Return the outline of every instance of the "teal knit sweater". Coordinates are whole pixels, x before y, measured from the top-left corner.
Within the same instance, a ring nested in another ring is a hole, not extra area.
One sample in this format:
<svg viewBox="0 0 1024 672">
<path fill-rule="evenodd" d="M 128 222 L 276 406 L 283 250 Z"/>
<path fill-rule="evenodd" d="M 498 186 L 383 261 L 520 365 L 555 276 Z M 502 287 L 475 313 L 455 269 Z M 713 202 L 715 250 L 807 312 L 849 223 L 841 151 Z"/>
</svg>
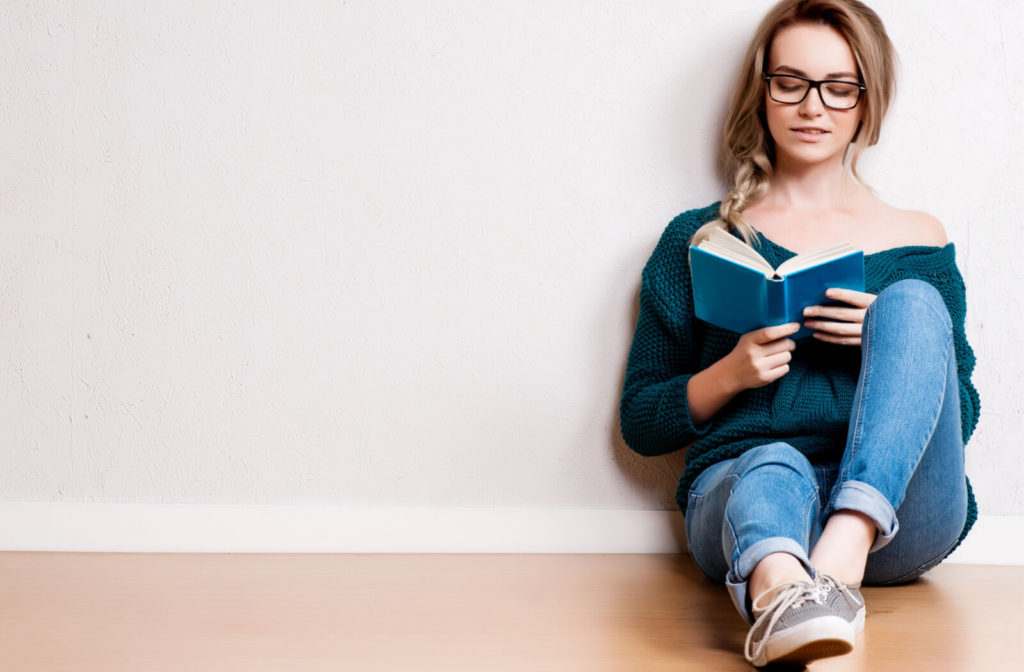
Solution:
<svg viewBox="0 0 1024 672">
<path fill-rule="evenodd" d="M 719 216 L 717 204 L 680 214 L 669 224 L 642 273 L 639 315 L 629 356 L 620 407 L 621 432 L 630 448 L 643 456 L 657 456 L 690 446 L 675 498 L 684 514 L 690 485 L 704 468 L 762 444 L 783 440 L 802 452 L 814 463 L 838 461 L 844 449 L 860 365 L 860 348 L 828 344 L 811 338 L 799 340 L 787 375 L 765 386 L 740 392 L 704 426 L 695 427 L 689 412 L 686 386 L 691 377 L 731 352 L 740 336 L 694 318 L 688 254 L 689 241 L 697 228 Z M 964 282 L 956 264 L 953 243 L 943 247 L 907 246 L 865 255 L 865 291 L 875 294 L 898 280 L 913 278 L 931 283 L 942 295 L 952 320 L 958 370 L 963 439 L 965 446 L 979 418 L 980 398 L 970 379 L 976 360 L 964 332 L 966 307 Z M 774 267 L 795 254 L 759 234 L 759 252 Z M 968 513 L 962 541 L 978 516 L 975 499 L 968 481 Z"/>
</svg>

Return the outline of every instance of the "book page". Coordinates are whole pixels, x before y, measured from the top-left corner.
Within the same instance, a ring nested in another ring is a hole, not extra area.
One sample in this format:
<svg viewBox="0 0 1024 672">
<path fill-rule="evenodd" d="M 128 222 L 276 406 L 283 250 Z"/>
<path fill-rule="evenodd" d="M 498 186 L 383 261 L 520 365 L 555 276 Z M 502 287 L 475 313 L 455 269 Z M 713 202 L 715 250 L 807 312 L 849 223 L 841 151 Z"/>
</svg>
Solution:
<svg viewBox="0 0 1024 672">
<path fill-rule="evenodd" d="M 779 277 L 805 269 L 848 254 L 857 250 L 847 243 L 840 243 L 797 255 L 782 263 L 775 271 L 775 275 Z"/>
<path fill-rule="evenodd" d="M 696 246 L 742 265 L 770 276 L 774 270 L 771 266 L 758 252 L 741 240 L 724 230 L 713 230 L 709 237 Z"/>
</svg>

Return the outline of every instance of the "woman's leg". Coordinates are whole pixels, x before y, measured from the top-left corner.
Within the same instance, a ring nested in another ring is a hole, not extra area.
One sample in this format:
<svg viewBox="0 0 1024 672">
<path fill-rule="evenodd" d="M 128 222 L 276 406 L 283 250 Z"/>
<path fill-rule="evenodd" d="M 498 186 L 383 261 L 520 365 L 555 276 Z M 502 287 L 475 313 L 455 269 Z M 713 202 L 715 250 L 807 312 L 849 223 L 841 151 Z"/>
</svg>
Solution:
<svg viewBox="0 0 1024 672">
<path fill-rule="evenodd" d="M 904 500 L 895 513 L 901 530 L 887 545 L 868 556 L 864 580 L 867 584 L 893 584 L 909 581 L 921 575 L 944 559 L 959 539 L 966 520 L 967 496 L 957 373 L 954 355 L 950 353 L 950 368 L 942 412 L 932 437 L 906 489 Z"/>
<path fill-rule="evenodd" d="M 690 490 L 686 515 L 686 527 L 689 551 L 698 566 L 712 579 L 725 582 L 738 610 L 749 623 L 754 621 L 747 602 L 748 582 L 755 568 L 767 557 L 772 556 L 766 567 L 782 555 L 783 563 L 793 559 L 804 577 L 809 578 L 811 567 L 807 554 L 813 527 L 820 514 L 820 495 L 814 470 L 804 455 L 785 443 L 775 443 L 752 448 L 737 458 L 712 465 L 700 475 Z"/>
<path fill-rule="evenodd" d="M 822 495 L 817 473 L 805 456 L 784 442 L 755 447 L 733 460 L 714 465 L 699 476 L 689 494 L 686 523 L 690 551 L 698 565 L 714 579 L 724 580 L 738 611 L 752 624 L 743 651 L 748 661 L 758 667 L 777 662 L 805 664 L 811 660 L 846 653 L 854 647 L 855 629 L 851 619 L 836 611 L 813 579 L 807 549 L 819 519 Z"/>
<path fill-rule="evenodd" d="M 862 363 L 846 447 L 825 513 L 828 519 L 810 557 L 815 567 L 850 583 L 860 583 L 868 565 L 868 582 L 901 580 L 941 558 L 957 540 L 967 511 L 959 407 L 959 390 L 950 318 L 939 292 L 921 280 L 900 281 L 883 290 L 868 309 L 863 330 Z"/>
</svg>

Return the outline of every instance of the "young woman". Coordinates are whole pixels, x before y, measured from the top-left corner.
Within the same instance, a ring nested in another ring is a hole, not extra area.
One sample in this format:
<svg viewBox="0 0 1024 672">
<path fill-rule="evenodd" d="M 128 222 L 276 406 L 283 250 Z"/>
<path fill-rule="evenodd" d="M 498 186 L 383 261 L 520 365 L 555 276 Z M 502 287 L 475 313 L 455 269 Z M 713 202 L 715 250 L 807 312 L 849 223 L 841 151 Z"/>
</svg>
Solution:
<svg viewBox="0 0 1024 672">
<path fill-rule="evenodd" d="M 881 201 L 857 178 L 856 161 L 863 148 L 875 144 L 895 86 L 893 49 L 878 15 L 856 0 L 782 0 L 765 16 L 747 52 L 725 124 L 725 151 L 732 187 L 720 203 L 681 214 L 668 226 L 643 272 L 639 316 L 629 358 L 620 409 L 622 434 L 633 451 L 654 456 L 690 446 L 676 499 L 685 515 L 689 553 L 707 576 L 725 583 L 739 612 L 751 623 L 744 654 L 757 667 L 773 662 L 801 663 L 851 651 L 867 610 L 858 586 L 904 583 L 924 573 L 949 554 L 972 526 L 977 511 L 964 470 L 964 447 L 977 422 L 980 404 L 970 378 L 976 360 L 964 334 L 965 288 L 941 223 L 927 214 L 897 209 Z M 791 340 L 800 324 L 784 324 L 737 335 L 694 318 L 687 249 L 716 226 L 753 243 L 773 266 L 798 253 L 843 241 L 865 250 L 865 292 L 829 289 L 834 305 L 810 307 L 804 314 L 814 338 Z"/>
</svg>

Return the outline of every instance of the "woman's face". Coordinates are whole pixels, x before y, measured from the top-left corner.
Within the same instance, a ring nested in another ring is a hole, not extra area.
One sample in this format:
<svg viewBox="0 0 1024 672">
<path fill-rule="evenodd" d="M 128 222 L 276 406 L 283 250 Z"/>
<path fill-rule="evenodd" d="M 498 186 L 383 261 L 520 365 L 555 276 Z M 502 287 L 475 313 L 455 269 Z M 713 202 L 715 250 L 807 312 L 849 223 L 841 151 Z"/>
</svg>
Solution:
<svg viewBox="0 0 1024 672">
<path fill-rule="evenodd" d="M 780 103 L 771 99 L 766 86 L 765 107 L 767 123 L 776 147 L 776 164 L 795 166 L 842 160 L 843 153 L 855 134 L 863 106 L 863 97 L 853 109 L 839 110 L 826 107 L 818 90 L 811 88 L 801 103 L 793 104 Z M 796 24 L 785 28 L 777 33 L 772 43 L 767 70 L 767 74 L 790 74 L 814 80 L 841 80 L 855 83 L 859 81 L 855 59 L 847 42 L 834 28 L 820 24 Z"/>
</svg>

